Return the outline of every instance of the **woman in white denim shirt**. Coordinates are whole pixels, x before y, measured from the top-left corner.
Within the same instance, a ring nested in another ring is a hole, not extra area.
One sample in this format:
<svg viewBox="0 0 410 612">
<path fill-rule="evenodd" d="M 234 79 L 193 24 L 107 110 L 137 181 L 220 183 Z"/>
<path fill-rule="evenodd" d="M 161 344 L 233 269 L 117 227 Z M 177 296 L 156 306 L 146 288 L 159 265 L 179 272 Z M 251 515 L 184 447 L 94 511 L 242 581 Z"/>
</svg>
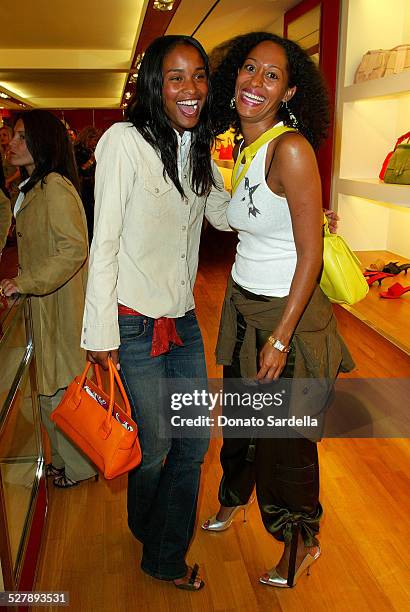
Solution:
<svg viewBox="0 0 410 612">
<path fill-rule="evenodd" d="M 208 435 L 198 439 L 160 436 L 158 419 L 161 411 L 161 380 L 184 379 L 184 391 L 194 392 L 196 379 L 206 382 L 206 369 L 202 338 L 195 315 L 193 293 L 197 269 L 200 235 L 204 214 L 210 223 L 220 230 L 229 230 L 225 213 L 230 196 L 223 189 L 223 181 L 210 156 L 212 137 L 208 105 L 208 58 L 197 40 L 183 36 L 165 36 L 155 40 L 146 51 L 139 73 L 135 96 L 129 105 L 128 122 L 113 125 L 99 141 L 96 151 L 95 221 L 83 329 L 82 345 L 91 361 L 106 367 L 108 356 L 119 366 L 140 431 L 143 458 L 141 466 L 129 474 L 128 493 L 128 523 L 133 535 L 143 543 L 142 570 L 156 578 L 171 581 L 179 588 L 198 591 L 204 584 L 197 574 L 198 566 L 187 567 L 185 557 L 194 529 L 201 465 L 208 446 Z"/>
</svg>

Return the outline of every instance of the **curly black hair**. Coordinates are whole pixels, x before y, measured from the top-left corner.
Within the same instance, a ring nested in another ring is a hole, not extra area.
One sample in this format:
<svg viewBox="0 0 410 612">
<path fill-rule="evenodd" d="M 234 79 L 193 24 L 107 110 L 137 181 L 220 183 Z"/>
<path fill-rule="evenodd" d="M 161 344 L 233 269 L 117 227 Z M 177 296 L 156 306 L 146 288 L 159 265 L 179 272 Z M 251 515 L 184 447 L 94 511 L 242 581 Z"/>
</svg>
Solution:
<svg viewBox="0 0 410 612">
<path fill-rule="evenodd" d="M 289 87 L 297 86 L 296 92 L 288 103 L 289 110 L 295 115 L 298 123 L 298 129 L 312 145 L 316 149 L 327 136 L 330 123 L 328 93 L 322 76 L 316 65 L 303 49 L 295 42 L 267 32 L 253 32 L 235 37 L 223 43 L 214 49 L 210 55 L 211 79 L 213 94 L 213 102 L 211 110 L 211 115 L 215 135 L 223 133 L 230 127 L 234 129 L 237 135 L 240 131 L 240 120 L 235 108 L 231 109 L 230 102 L 235 92 L 235 84 L 238 71 L 242 66 L 250 51 L 263 41 L 271 41 L 281 46 L 285 51 L 288 63 Z M 286 107 L 281 107 L 278 112 L 278 119 L 284 122 L 287 126 L 294 127 Z"/>
</svg>

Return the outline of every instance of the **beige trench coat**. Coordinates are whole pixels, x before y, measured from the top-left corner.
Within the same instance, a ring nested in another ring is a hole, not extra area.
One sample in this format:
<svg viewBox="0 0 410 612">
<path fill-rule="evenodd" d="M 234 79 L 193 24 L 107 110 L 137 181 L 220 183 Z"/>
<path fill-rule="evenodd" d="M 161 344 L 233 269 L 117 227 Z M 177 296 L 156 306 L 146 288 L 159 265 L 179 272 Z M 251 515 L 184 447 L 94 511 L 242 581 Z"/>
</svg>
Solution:
<svg viewBox="0 0 410 612">
<path fill-rule="evenodd" d="M 31 295 L 33 326 L 39 394 L 52 395 L 59 389 L 66 387 L 83 369 L 85 362 L 85 353 L 80 347 L 81 329 L 87 278 L 88 244 L 86 220 L 82 203 L 78 194 L 72 184 L 57 173 L 50 173 L 42 187 L 40 180 L 26 195 L 16 215 L 16 229 L 20 269 L 16 283 L 20 293 Z"/>
<path fill-rule="evenodd" d="M 11 211 L 11 207 L 9 199 L 6 197 L 1 188 L 0 189 L 0 254 L 5 245 L 8 233 L 11 223 L 12 218 Z"/>
</svg>

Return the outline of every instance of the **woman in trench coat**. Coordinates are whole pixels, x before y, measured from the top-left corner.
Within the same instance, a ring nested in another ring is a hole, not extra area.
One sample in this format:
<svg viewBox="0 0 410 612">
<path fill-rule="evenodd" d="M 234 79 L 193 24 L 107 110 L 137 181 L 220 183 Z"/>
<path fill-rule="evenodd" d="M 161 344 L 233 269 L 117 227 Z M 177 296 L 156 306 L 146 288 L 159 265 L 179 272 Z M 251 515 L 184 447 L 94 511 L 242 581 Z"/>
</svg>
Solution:
<svg viewBox="0 0 410 612">
<path fill-rule="evenodd" d="M 19 259 L 19 275 L 15 278 L 1 280 L 0 285 L 5 295 L 16 293 L 30 295 L 31 303 L 38 386 L 43 422 L 51 439 L 52 461 L 47 467 L 47 474 L 54 477 L 53 484 L 61 488 L 71 487 L 95 475 L 95 469 L 81 453 L 70 443 L 49 418 L 50 413 L 59 403 L 66 387 L 85 366 L 85 353 L 80 347 L 80 341 L 87 276 L 88 250 L 87 228 L 84 210 L 77 190 L 78 180 L 72 148 L 63 125 L 51 112 L 35 110 L 18 114 L 10 147 L 10 162 L 21 167 L 23 180 L 14 209 Z"/>
<path fill-rule="evenodd" d="M 7 237 L 11 222 L 11 213 L 10 202 L 0 186 L 0 259 L 2 250 L 5 246 Z"/>
</svg>

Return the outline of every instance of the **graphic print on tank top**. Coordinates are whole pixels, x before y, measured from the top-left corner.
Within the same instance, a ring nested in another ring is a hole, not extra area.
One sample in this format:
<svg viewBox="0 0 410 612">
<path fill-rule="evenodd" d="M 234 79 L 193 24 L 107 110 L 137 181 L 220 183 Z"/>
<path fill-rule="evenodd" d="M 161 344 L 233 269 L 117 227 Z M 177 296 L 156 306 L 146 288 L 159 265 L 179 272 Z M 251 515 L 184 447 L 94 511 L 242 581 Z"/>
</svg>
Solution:
<svg viewBox="0 0 410 612">
<path fill-rule="evenodd" d="M 256 218 L 257 214 L 261 214 L 259 209 L 255 205 L 253 201 L 253 194 L 257 189 L 260 185 L 260 183 L 254 186 L 249 186 L 249 179 L 246 175 L 244 180 L 245 190 L 245 194 L 241 201 L 246 202 L 248 208 L 248 212 L 249 218 L 251 215 Z"/>
</svg>

